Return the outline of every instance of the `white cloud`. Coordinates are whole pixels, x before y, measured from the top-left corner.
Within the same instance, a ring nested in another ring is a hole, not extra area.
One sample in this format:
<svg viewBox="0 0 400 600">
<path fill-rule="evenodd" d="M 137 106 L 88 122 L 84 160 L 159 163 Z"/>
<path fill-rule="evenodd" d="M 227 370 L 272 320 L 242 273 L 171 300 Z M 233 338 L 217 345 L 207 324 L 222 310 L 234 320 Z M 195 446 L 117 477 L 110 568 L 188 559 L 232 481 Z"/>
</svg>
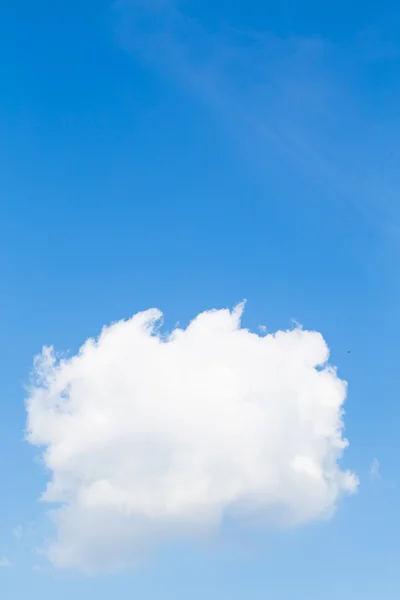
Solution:
<svg viewBox="0 0 400 600">
<path fill-rule="evenodd" d="M 31 569 L 33 572 L 38 573 L 42 573 L 43 571 L 43 567 L 41 565 L 35 564 L 34 564 Z"/>
<path fill-rule="evenodd" d="M 23 535 L 23 529 L 21 525 L 19 525 L 14 528 L 13 533 L 14 537 L 18 539 L 21 539 Z"/>
<path fill-rule="evenodd" d="M 380 464 L 377 458 L 373 458 L 370 468 L 370 478 L 373 480 L 377 480 L 381 479 L 380 466 Z"/>
<path fill-rule="evenodd" d="M 329 352 L 322 335 L 299 328 L 261 336 L 241 328 L 242 304 L 233 311 L 215 310 L 199 314 L 186 329 L 175 329 L 168 337 L 159 333 L 160 312 L 156 309 L 136 314 L 132 319 L 104 328 L 98 340 L 89 339 L 75 357 L 57 360 L 52 348 L 45 348 L 35 362 L 34 379 L 27 404 L 29 442 L 44 447 L 44 461 L 52 476 L 43 499 L 59 505 L 53 513 L 58 535 L 48 548 L 49 559 L 58 566 L 85 569 L 115 569 L 131 564 L 153 543 L 180 535 L 195 536 L 216 530 L 225 514 L 262 520 L 277 519 L 293 525 L 332 515 L 340 494 L 356 490 L 357 480 L 353 474 L 341 471 L 337 463 L 347 443 L 342 436 L 342 409 L 347 387 L 326 363 Z"/>
<path fill-rule="evenodd" d="M 3 556 L 4 557 L 0 557 L 0 569 L 5 569 L 10 568 L 13 566 L 11 562 L 8 558 Z"/>
</svg>

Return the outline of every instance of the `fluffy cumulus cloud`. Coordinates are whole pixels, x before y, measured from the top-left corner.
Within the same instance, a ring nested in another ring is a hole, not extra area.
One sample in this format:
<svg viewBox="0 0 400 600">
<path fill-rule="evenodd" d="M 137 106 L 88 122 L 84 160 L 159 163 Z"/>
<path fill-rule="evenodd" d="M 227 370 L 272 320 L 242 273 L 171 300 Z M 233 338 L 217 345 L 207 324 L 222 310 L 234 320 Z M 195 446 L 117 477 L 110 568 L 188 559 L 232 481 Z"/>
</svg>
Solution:
<svg viewBox="0 0 400 600">
<path fill-rule="evenodd" d="M 272 334 L 255 334 L 241 326 L 242 304 L 234 310 L 214 310 L 199 314 L 186 329 L 177 328 L 167 335 L 160 332 L 161 313 L 154 308 L 103 329 L 98 339 L 89 339 L 75 356 L 58 359 L 52 348 L 45 348 L 36 361 L 28 402 L 28 441 L 43 448 L 43 459 L 51 477 L 43 499 L 56 505 L 52 512 L 57 534 L 47 550 L 50 560 L 58 566 L 88 569 L 118 569 L 136 561 L 143 551 L 157 543 L 179 536 L 196 536 L 214 532 L 226 516 L 236 519 L 252 517 L 260 521 L 295 525 L 331 516 L 341 495 L 356 490 L 356 476 L 341 469 L 338 462 L 347 443 L 343 436 L 342 409 L 347 386 L 327 363 L 329 351 L 321 334 L 297 328 Z"/>
</svg>

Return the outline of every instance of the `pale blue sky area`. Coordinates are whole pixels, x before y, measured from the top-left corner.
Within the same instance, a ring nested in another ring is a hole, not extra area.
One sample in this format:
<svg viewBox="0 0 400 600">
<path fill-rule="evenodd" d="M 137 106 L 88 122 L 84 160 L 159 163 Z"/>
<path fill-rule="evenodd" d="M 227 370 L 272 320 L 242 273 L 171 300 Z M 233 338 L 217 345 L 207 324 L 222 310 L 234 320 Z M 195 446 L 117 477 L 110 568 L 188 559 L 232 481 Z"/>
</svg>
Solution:
<svg viewBox="0 0 400 600">
<path fill-rule="evenodd" d="M 400 12 L 395 1 L 359 2 L 182 0 L 80 1 L 21 0 L 0 5 L 0 161 L 1 374 L 0 387 L 0 556 L 13 564 L 0 570 L 0 597 L 11 600 L 108 598 L 242 600 L 398 599 L 400 591 L 399 441 L 399 347 L 400 169 Z M 53 569 L 37 551 L 51 531 L 45 508 L 38 500 L 47 478 L 36 451 L 24 441 L 25 389 L 34 356 L 46 344 L 75 351 L 87 337 L 98 334 L 102 326 L 155 305 L 163 311 L 167 327 L 178 321 L 185 324 L 202 310 L 233 306 L 246 297 L 245 327 L 266 324 L 270 330 L 289 327 L 291 318 L 323 334 L 332 351 L 331 361 L 349 384 L 345 423 L 350 444 L 342 463 L 360 476 L 359 493 L 340 502 L 334 519 L 283 532 L 227 531 L 205 545 L 173 543 L 156 551 L 138 568 L 119 574 L 90 578 Z M 374 459 L 379 461 L 380 471 L 369 474 Z"/>
</svg>

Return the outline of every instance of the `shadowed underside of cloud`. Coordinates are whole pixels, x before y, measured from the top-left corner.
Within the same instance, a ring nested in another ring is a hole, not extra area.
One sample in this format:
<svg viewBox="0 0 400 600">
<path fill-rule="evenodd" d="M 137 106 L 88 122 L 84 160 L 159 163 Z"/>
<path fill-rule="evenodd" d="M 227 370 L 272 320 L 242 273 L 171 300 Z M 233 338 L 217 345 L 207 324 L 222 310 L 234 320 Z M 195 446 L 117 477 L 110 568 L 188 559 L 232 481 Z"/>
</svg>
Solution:
<svg viewBox="0 0 400 600">
<path fill-rule="evenodd" d="M 89 339 L 74 357 L 57 360 L 52 348 L 45 348 L 35 362 L 34 377 L 27 404 L 29 442 L 44 448 L 44 461 L 52 476 L 43 499 L 59 506 L 52 512 L 58 534 L 47 550 L 49 559 L 58 566 L 94 570 L 122 568 L 138 560 L 148 548 L 159 542 L 183 536 L 190 538 L 215 532 L 226 514 L 238 519 L 252 517 L 260 523 L 277 519 L 283 524 L 296 525 L 332 515 L 340 494 L 354 491 L 358 483 L 354 474 L 341 471 L 337 463 L 347 443 L 343 438 L 342 408 L 347 386 L 326 363 L 329 352 L 321 334 L 299 328 L 260 336 L 241 327 L 242 304 L 234 310 L 215 310 L 199 314 L 186 329 L 176 329 L 167 335 L 160 332 L 160 311 L 148 310 L 104 329 L 98 339 Z"/>
</svg>

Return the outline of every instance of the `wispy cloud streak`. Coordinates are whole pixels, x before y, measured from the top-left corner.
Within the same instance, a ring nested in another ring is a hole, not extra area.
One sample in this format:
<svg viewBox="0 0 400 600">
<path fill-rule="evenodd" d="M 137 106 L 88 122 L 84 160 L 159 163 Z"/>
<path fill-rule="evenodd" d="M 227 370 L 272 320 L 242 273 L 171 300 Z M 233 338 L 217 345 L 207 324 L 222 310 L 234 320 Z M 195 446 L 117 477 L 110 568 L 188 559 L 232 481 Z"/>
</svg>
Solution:
<svg viewBox="0 0 400 600">
<path fill-rule="evenodd" d="M 241 31 L 225 25 L 213 29 L 179 9 L 176 3 L 164 1 L 146 3 L 135 0 L 115 3 L 120 43 L 128 50 L 172 78 L 189 93 L 209 108 L 237 141 L 251 163 L 264 170 L 278 162 L 295 176 L 311 183 L 320 195 L 356 209 L 373 221 L 392 223 L 397 219 L 397 191 L 400 179 L 392 151 L 393 133 L 387 119 L 376 117 L 375 121 L 368 118 L 368 107 L 360 103 L 360 98 L 349 82 L 360 66 L 381 57 L 375 44 L 373 53 L 361 34 L 344 48 L 327 40 L 293 35 L 281 37 L 272 32 Z"/>
</svg>

